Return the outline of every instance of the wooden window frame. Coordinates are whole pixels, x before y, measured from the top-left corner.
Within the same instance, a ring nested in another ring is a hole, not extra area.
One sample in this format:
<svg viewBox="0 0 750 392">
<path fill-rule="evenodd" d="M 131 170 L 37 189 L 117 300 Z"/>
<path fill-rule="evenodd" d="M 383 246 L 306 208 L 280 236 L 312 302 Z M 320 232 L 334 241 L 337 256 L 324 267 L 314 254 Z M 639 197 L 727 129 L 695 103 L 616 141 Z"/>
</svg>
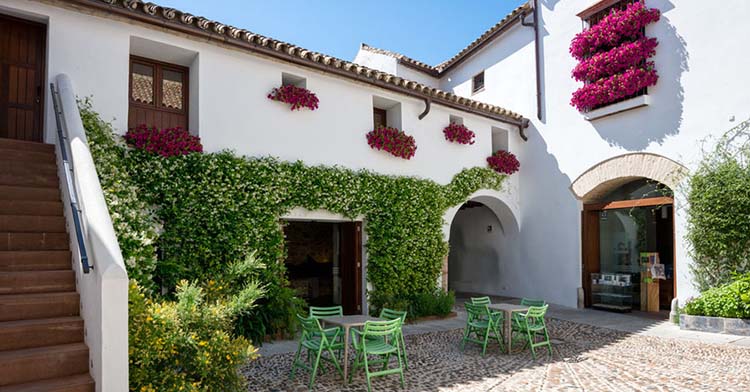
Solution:
<svg viewBox="0 0 750 392">
<path fill-rule="evenodd" d="M 485 71 L 483 70 L 473 76 L 472 77 L 472 95 L 481 92 L 485 90 L 486 83 L 485 76 Z M 482 79 L 482 82 L 481 87 L 477 88 L 476 83 L 476 78 L 481 75 Z"/>
<path fill-rule="evenodd" d="M 381 108 L 373 107 L 373 129 L 377 128 L 378 125 L 375 122 L 376 115 L 374 114 L 379 113 L 384 118 L 385 122 L 384 126 L 388 127 L 389 125 L 387 119 L 387 110 Z"/>
<path fill-rule="evenodd" d="M 189 68 L 184 66 L 173 64 L 133 55 L 130 55 L 129 68 L 128 100 L 130 105 L 142 108 L 167 112 L 184 115 L 186 119 L 186 129 L 189 123 Z M 143 103 L 134 100 L 132 95 L 133 71 L 133 64 L 135 63 L 152 67 L 154 71 L 154 78 L 153 105 Z M 162 97 L 163 72 L 165 69 L 181 73 L 183 76 L 182 80 L 183 86 L 183 110 L 163 106 Z"/>
</svg>

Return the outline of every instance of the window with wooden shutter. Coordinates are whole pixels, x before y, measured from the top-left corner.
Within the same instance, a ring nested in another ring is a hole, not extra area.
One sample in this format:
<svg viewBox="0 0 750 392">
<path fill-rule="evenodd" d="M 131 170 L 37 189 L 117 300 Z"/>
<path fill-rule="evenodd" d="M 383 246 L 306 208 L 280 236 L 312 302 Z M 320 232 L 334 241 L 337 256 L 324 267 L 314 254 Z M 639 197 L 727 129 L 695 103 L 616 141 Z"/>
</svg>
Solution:
<svg viewBox="0 0 750 392">
<path fill-rule="evenodd" d="M 149 127 L 164 128 L 177 128 L 188 129 L 188 87 L 189 69 L 185 67 L 144 58 L 131 56 L 130 63 L 129 104 L 128 128 L 134 128 L 142 124 Z"/>
<path fill-rule="evenodd" d="M 483 90 L 485 86 L 484 74 L 484 70 L 476 75 L 472 78 L 472 93 L 477 93 Z"/>
</svg>

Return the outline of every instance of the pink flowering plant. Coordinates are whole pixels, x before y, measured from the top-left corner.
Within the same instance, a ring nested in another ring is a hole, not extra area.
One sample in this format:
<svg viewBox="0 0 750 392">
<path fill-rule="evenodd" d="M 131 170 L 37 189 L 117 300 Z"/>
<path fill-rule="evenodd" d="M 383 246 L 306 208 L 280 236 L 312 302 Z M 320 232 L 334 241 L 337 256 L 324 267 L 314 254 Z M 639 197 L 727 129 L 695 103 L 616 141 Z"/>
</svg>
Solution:
<svg viewBox="0 0 750 392">
<path fill-rule="evenodd" d="M 472 145 L 475 143 L 475 133 L 467 128 L 464 124 L 452 123 L 444 128 L 443 132 L 446 140 L 452 142 L 467 145 L 465 144 Z"/>
<path fill-rule="evenodd" d="M 658 21 L 660 17 L 660 10 L 645 7 L 643 1 L 637 1 L 620 10 L 616 10 L 603 18 L 596 24 L 580 33 L 573 40 L 570 47 L 570 54 L 581 62 L 572 71 L 573 78 L 586 84 L 574 92 L 571 101 L 571 105 L 584 112 L 633 96 L 641 90 L 656 84 L 658 80 L 658 75 L 654 67 L 654 63 L 647 60 L 655 55 L 658 42 L 655 38 L 644 37 L 644 27 L 649 24 Z"/>
<path fill-rule="evenodd" d="M 487 158 L 488 166 L 499 173 L 504 174 L 510 175 L 518 171 L 520 167 L 520 163 L 514 154 L 509 152 L 505 150 L 497 150 L 494 154 Z"/>
<path fill-rule="evenodd" d="M 576 35 L 571 43 L 570 52 L 576 59 L 581 60 L 596 53 L 618 46 L 624 42 L 631 41 L 641 37 L 645 26 L 660 19 L 660 10 L 652 8 L 647 8 L 641 0 L 628 5 L 624 10 L 619 10 L 611 13 L 593 26 Z"/>
<path fill-rule="evenodd" d="M 415 140 L 413 137 L 398 129 L 394 128 L 381 126 L 367 133 L 366 137 L 368 143 L 371 148 L 388 152 L 394 156 L 408 160 L 414 156 L 417 148 Z"/>
<path fill-rule="evenodd" d="M 316 110 L 320 104 L 316 94 L 305 88 L 292 85 L 284 85 L 274 89 L 266 96 L 271 100 L 283 102 L 289 104 L 291 110 L 299 110 L 302 108 L 307 108 L 311 110 Z"/>
<path fill-rule="evenodd" d="M 203 148 L 199 136 L 190 135 L 188 131 L 179 127 L 159 129 L 155 127 L 149 127 L 143 124 L 133 129 L 129 130 L 124 137 L 128 144 L 137 149 L 141 149 L 165 157 L 185 155 L 196 152 L 202 152 Z"/>
</svg>

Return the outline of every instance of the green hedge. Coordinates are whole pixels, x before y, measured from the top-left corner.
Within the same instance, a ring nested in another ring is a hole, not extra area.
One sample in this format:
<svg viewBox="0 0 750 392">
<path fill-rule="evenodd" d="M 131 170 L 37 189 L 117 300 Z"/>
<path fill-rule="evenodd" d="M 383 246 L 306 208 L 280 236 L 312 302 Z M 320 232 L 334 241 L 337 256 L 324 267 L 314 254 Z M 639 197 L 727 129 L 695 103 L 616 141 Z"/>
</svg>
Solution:
<svg viewBox="0 0 750 392">
<path fill-rule="evenodd" d="M 691 315 L 750 319 L 750 273 L 737 276 L 732 282 L 721 286 L 704 291 L 698 298 L 692 299 L 687 302 L 683 310 L 687 314 Z"/>
</svg>

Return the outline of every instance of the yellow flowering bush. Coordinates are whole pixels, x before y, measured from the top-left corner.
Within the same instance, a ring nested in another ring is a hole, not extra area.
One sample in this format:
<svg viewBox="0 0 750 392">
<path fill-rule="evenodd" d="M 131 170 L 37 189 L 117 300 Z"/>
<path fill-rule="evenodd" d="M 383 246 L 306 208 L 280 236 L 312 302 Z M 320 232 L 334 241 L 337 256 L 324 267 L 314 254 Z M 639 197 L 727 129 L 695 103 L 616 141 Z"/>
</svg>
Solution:
<svg viewBox="0 0 750 392">
<path fill-rule="evenodd" d="M 175 301 L 150 297 L 135 280 L 131 281 L 129 297 L 129 337 L 130 387 L 132 391 L 240 391 L 245 389 L 245 379 L 238 373 L 238 366 L 256 357 L 256 350 L 245 337 L 234 335 L 234 324 L 237 317 L 248 312 L 254 305 L 255 301 L 263 296 L 263 289 L 252 277 L 254 270 L 262 267 L 251 254 L 245 261 L 228 265 L 228 273 L 204 286 L 184 280 L 177 285 Z M 232 290 L 226 289 L 249 277 L 251 281 L 235 294 L 229 294 Z"/>
</svg>

